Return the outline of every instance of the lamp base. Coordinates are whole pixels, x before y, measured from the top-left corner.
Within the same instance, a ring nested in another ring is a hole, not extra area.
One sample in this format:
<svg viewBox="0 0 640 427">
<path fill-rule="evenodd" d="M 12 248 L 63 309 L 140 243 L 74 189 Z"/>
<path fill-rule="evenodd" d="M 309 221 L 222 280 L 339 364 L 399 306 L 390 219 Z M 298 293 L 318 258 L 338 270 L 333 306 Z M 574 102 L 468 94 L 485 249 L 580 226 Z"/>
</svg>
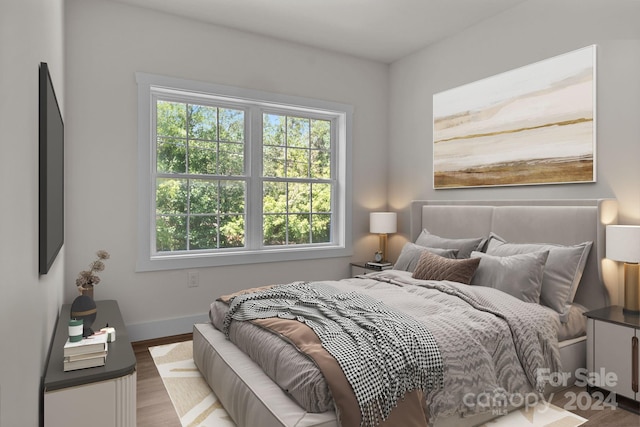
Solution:
<svg viewBox="0 0 640 427">
<path fill-rule="evenodd" d="M 640 314 L 640 264 L 634 263 L 624 263 L 624 303 L 623 312 L 626 314 L 633 314 L 635 315 Z"/>
<path fill-rule="evenodd" d="M 382 258 L 381 262 L 388 262 L 387 259 L 386 255 L 387 245 L 387 235 L 386 233 L 383 233 L 379 234 L 379 250 L 382 254 Z"/>
</svg>

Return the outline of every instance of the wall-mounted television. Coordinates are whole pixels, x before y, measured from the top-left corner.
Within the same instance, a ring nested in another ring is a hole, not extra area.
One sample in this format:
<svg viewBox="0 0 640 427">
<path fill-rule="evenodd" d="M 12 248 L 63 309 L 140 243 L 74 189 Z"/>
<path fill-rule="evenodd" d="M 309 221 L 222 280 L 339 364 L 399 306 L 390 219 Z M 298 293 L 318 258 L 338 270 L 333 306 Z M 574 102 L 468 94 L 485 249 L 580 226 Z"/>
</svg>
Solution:
<svg viewBox="0 0 640 427">
<path fill-rule="evenodd" d="M 47 274 L 62 246 L 64 241 L 64 124 L 47 64 L 42 61 L 39 68 L 39 274 Z"/>
</svg>

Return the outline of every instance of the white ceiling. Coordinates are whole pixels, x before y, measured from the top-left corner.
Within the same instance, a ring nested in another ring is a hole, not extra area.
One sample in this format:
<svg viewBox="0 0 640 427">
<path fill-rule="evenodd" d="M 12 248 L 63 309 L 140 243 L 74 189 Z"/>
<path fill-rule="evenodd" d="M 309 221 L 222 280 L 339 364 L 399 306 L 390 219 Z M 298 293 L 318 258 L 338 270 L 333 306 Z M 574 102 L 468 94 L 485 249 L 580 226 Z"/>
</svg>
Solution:
<svg viewBox="0 0 640 427">
<path fill-rule="evenodd" d="M 461 31 L 477 23 L 527 0 L 115 0 L 119 2 L 157 10 L 258 34 L 291 41 L 383 62 L 390 63 L 441 39 Z"/>
</svg>

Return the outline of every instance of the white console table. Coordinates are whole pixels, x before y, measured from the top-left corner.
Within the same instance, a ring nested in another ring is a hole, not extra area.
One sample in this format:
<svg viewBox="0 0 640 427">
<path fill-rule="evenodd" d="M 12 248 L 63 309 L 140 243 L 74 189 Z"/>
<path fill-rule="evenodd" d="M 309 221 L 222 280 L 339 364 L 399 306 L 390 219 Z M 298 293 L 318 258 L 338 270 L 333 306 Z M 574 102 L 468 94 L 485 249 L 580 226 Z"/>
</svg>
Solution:
<svg viewBox="0 0 640 427">
<path fill-rule="evenodd" d="M 107 325 L 116 329 L 116 341 L 109 344 L 105 366 L 63 372 L 63 348 L 68 336 L 68 321 L 70 317 L 70 303 L 62 306 L 52 344 L 43 382 L 44 404 L 44 427 L 70 427 L 91 425 L 93 427 L 136 427 L 136 360 L 117 302 L 113 300 L 97 301 L 97 316 L 93 326 L 94 331 Z"/>
</svg>

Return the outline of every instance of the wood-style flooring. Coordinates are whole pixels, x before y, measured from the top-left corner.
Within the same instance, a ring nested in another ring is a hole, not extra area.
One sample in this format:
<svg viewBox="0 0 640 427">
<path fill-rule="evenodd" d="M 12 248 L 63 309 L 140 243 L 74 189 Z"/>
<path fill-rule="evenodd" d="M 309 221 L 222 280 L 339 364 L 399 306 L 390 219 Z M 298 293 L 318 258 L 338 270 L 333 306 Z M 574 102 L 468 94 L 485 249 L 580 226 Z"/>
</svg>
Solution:
<svg viewBox="0 0 640 427">
<path fill-rule="evenodd" d="M 191 334 L 182 335 L 145 341 L 140 341 L 132 343 L 137 363 L 137 427 L 181 427 L 179 419 L 151 356 L 148 349 L 150 347 L 193 339 Z"/>
<path fill-rule="evenodd" d="M 149 347 L 193 339 L 191 334 L 169 337 L 145 341 L 134 342 L 133 347 L 137 361 L 137 427 L 181 427 L 177 416 L 148 350 Z M 589 420 L 583 427 L 640 427 L 640 415 L 631 412 L 620 408 L 613 409 L 607 405 L 603 407 L 588 404 L 594 400 L 587 396 L 584 388 L 573 387 L 554 394 L 551 402 L 558 407 L 573 406 L 565 408 Z"/>
<path fill-rule="evenodd" d="M 640 415 L 618 407 L 613 407 L 607 404 L 602 405 L 590 394 L 588 394 L 584 387 L 574 386 L 556 393 L 552 399 L 552 403 L 557 406 L 568 410 L 589 420 L 581 426 L 584 427 L 640 427 Z M 599 395 L 594 392 L 593 396 Z"/>
</svg>

